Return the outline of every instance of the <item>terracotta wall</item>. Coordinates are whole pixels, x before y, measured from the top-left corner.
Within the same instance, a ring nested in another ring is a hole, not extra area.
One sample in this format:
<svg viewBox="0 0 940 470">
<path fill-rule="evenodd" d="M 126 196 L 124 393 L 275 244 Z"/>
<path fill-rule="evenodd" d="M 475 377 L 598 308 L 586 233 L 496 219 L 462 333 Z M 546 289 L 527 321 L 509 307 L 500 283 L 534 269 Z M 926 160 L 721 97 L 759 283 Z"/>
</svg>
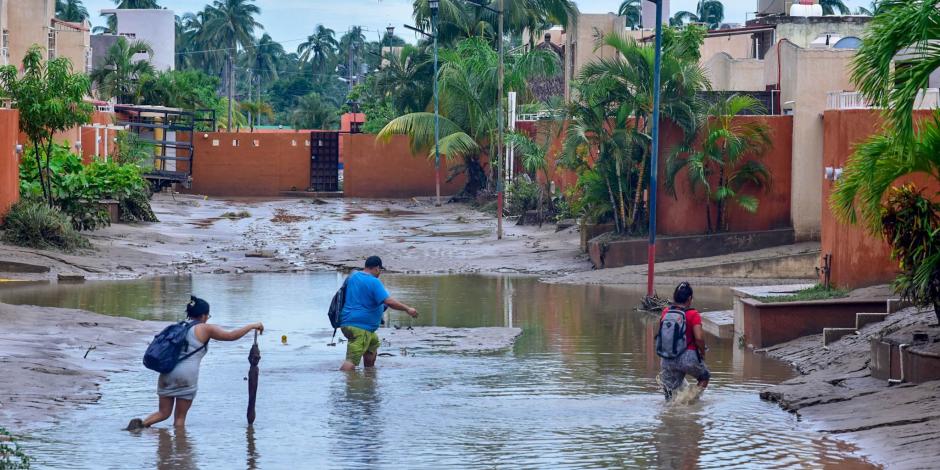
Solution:
<svg viewBox="0 0 940 470">
<path fill-rule="evenodd" d="M 832 254 L 831 279 L 834 284 L 843 287 L 855 288 L 890 282 L 897 275 L 897 264 L 890 259 L 890 248 L 880 237 L 873 236 L 861 225 L 849 225 L 839 222 L 828 205 L 834 183 L 824 179 L 822 185 L 823 196 L 821 245 L 823 254 Z M 843 168 L 852 154 L 854 147 L 863 142 L 879 130 L 883 122 L 878 110 L 855 110 L 827 111 L 824 115 L 824 167 Z M 936 181 L 932 181 L 925 175 L 916 175 L 915 177 L 902 180 L 897 183 L 915 182 L 921 188 L 928 187 L 928 194 L 940 191 Z M 931 111 L 919 111 L 915 117 L 922 119 L 931 115 Z"/>
<path fill-rule="evenodd" d="M 0 219 L 18 199 L 19 195 L 18 164 L 18 157 L 15 150 L 18 134 L 18 111 L 9 109 L 0 109 Z"/>
<path fill-rule="evenodd" d="M 769 127 L 773 146 L 761 159 L 772 175 L 773 181 L 767 191 L 747 191 L 760 199 L 760 207 L 756 213 L 751 214 L 733 205 L 728 211 L 729 231 L 736 232 L 771 230 L 791 227 L 790 203 L 792 140 L 792 116 L 743 116 L 738 118 L 742 121 L 762 121 Z M 659 235 L 690 235 L 706 233 L 707 227 L 704 206 L 699 197 L 693 194 L 684 171 L 677 178 L 676 196 L 668 193 L 665 188 L 665 163 L 668 156 L 682 139 L 681 130 L 665 123 L 662 127 L 659 172 L 659 185 L 657 210 Z M 550 152 L 550 177 L 561 191 L 576 185 L 577 177 L 572 171 L 556 167 L 557 157 L 561 148 L 564 132 L 553 142 Z M 532 123 L 520 123 L 517 128 L 534 136 L 538 132 L 544 132 L 543 128 Z M 517 163 L 522 158 L 517 155 Z"/>
<path fill-rule="evenodd" d="M 772 146 L 763 156 L 761 160 L 772 176 L 772 184 L 765 190 L 749 190 L 744 193 L 758 197 L 760 203 L 756 213 L 749 213 L 733 203 L 729 204 L 727 214 L 730 232 L 741 232 L 780 229 L 791 227 L 791 197 L 792 116 L 743 116 L 736 119 L 742 122 L 763 122 L 769 127 Z M 675 197 L 665 190 L 665 162 L 668 155 L 681 138 L 680 130 L 668 126 L 664 134 L 660 162 L 658 201 L 657 213 L 658 233 L 664 235 L 692 235 L 707 232 L 707 223 L 702 193 L 694 194 L 685 171 L 678 174 Z M 715 215 L 712 207 L 713 220 Z"/>
<path fill-rule="evenodd" d="M 434 162 L 423 155 L 414 155 L 411 150 L 408 137 L 401 135 L 394 136 L 386 143 L 376 141 L 376 136 L 369 134 L 340 134 L 340 147 L 343 154 L 344 170 L 343 192 L 346 197 L 377 198 L 406 198 L 436 195 Z M 466 179 L 462 175 L 447 183 L 449 171 L 446 161 L 442 161 L 441 170 L 441 195 L 452 195 L 457 193 L 464 187 Z"/>
<path fill-rule="evenodd" d="M 192 192 L 205 195 L 234 197 L 245 196 L 278 196 L 281 191 L 306 190 L 310 183 L 310 133 L 234 133 L 218 132 L 214 133 L 197 133 L 194 140 L 193 181 Z"/>
</svg>

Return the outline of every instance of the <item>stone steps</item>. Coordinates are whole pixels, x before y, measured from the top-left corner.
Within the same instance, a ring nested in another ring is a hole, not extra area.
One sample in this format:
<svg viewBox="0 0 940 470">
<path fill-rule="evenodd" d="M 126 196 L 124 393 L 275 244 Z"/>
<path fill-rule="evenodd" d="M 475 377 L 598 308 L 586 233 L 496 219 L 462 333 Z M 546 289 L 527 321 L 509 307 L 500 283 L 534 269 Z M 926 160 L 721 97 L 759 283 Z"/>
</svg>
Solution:
<svg viewBox="0 0 940 470">
<path fill-rule="evenodd" d="M 733 310 L 728 310 L 724 311 L 701 312 L 703 330 L 707 333 L 722 339 L 730 339 L 734 337 L 734 315 Z"/>
<path fill-rule="evenodd" d="M 839 340 L 845 336 L 858 333 L 855 328 L 824 328 L 822 336 L 823 340 L 823 345 L 827 346 L 830 344 Z"/>
<path fill-rule="evenodd" d="M 882 313 L 876 312 L 860 312 L 856 314 L 856 324 L 854 328 L 825 328 L 823 331 L 823 347 L 839 340 L 845 336 L 852 334 L 858 334 L 861 329 L 868 325 L 885 321 L 887 316 L 910 306 L 909 302 L 903 301 L 896 299 L 888 299 L 886 303 L 886 312 Z"/>
</svg>

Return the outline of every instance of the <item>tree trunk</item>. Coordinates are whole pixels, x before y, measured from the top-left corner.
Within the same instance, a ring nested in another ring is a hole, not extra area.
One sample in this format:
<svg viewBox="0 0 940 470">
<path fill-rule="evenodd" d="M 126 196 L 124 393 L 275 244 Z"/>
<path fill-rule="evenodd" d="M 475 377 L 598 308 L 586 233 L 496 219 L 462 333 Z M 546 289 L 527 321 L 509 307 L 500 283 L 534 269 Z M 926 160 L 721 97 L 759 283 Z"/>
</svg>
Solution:
<svg viewBox="0 0 940 470">
<path fill-rule="evenodd" d="M 710 213 L 710 202 L 706 201 L 706 209 L 707 229 L 707 233 L 709 234 L 713 233 L 712 222 L 711 216 Z"/>
<path fill-rule="evenodd" d="M 720 198 L 717 202 L 716 227 L 716 231 L 725 231 L 725 198 Z M 720 189 L 724 188 L 725 179 L 724 176 L 724 169 L 722 166 L 719 171 L 719 179 L 718 188 Z"/>
<path fill-rule="evenodd" d="M 51 161 L 54 145 L 55 145 L 52 139 L 50 137 L 49 143 L 47 147 L 47 152 L 45 158 L 46 181 L 48 188 L 48 203 L 51 207 L 54 203 L 54 198 L 51 177 L 50 161 Z"/>
<path fill-rule="evenodd" d="M 613 214 L 615 224 L 615 228 L 617 233 L 623 233 L 623 228 L 619 219 L 617 208 L 613 191 L 609 178 L 605 176 L 605 181 L 607 185 L 611 204 L 612 204 Z"/>
<path fill-rule="evenodd" d="M 934 302 L 934 306 L 935 314 L 937 318 L 938 322 L 938 325 L 940 325 L 940 302 Z"/>
<path fill-rule="evenodd" d="M 40 146 L 37 142 L 34 145 L 34 159 L 36 160 L 38 177 L 43 194 L 43 198 L 48 204 L 50 200 L 49 192 L 47 188 L 44 176 L 44 172 L 42 162 L 40 155 Z"/>
<path fill-rule="evenodd" d="M 470 158 L 466 158 L 464 163 L 467 180 L 463 192 L 468 196 L 474 196 L 482 189 L 486 187 L 487 183 L 487 178 L 485 173 L 478 160 Z"/>
<path fill-rule="evenodd" d="M 622 164 L 620 158 L 618 157 L 615 162 L 615 174 L 617 178 L 618 192 L 619 207 L 620 214 L 620 218 L 624 223 L 624 229 L 626 226 L 626 221 L 628 220 L 626 214 L 624 194 L 622 180 L 623 180 L 622 173 Z"/>
</svg>

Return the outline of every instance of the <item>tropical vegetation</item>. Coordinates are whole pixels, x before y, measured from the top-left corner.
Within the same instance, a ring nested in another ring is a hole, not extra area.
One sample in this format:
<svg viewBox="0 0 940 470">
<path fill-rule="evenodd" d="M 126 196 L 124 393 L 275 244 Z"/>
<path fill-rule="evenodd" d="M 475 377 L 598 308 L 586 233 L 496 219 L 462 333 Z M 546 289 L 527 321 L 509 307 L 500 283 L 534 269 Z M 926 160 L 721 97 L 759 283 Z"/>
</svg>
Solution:
<svg viewBox="0 0 940 470">
<path fill-rule="evenodd" d="M 853 78 L 859 91 L 875 106 L 884 110 L 885 130 L 857 147 L 834 191 L 831 202 L 833 210 L 845 221 L 852 223 L 862 222 L 874 234 L 883 235 L 892 247 L 892 254 L 899 263 L 901 274 L 894 283 L 897 291 L 921 305 L 933 305 L 940 322 L 940 289 L 937 285 L 940 273 L 940 223 L 936 215 L 940 193 L 931 193 L 913 186 L 896 187 L 897 181 L 917 175 L 935 187 L 940 186 L 940 111 L 934 111 L 915 123 L 914 109 L 922 90 L 928 86 L 930 76 L 940 63 L 940 50 L 935 46 L 940 39 L 940 11 L 933 0 L 884 0 L 878 3 L 878 13 L 872 20 L 869 34 L 864 39 L 854 61 Z"/>
<path fill-rule="evenodd" d="M 676 12 L 670 20 L 670 26 L 682 26 L 689 23 L 702 23 L 709 29 L 718 29 L 724 19 L 724 6 L 722 2 L 718 0 L 701 0 L 697 3 L 695 12 L 683 11 Z"/>
</svg>

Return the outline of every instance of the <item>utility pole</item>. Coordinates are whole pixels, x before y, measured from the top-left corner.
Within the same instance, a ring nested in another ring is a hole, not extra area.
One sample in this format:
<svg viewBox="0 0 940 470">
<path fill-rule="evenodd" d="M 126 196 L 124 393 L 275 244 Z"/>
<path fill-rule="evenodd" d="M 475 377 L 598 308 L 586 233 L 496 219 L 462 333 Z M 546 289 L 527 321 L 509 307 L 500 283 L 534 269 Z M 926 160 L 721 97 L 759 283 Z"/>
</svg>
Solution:
<svg viewBox="0 0 940 470">
<path fill-rule="evenodd" d="M 656 3 L 656 25 L 654 77 L 653 89 L 654 99 L 652 130 L 652 146 L 650 170 L 649 201 L 649 236 L 648 259 L 648 286 L 647 297 L 653 297 L 654 291 L 656 240 L 656 215 L 658 164 L 660 140 L 659 125 L 660 118 L 661 86 L 662 23 L 663 9 L 662 0 L 647 0 Z"/>
<path fill-rule="evenodd" d="M 436 194 L 436 206 L 441 207 L 441 193 L 440 184 L 441 180 L 440 169 L 440 155 L 439 142 L 440 138 L 439 105 L 438 63 L 438 51 L 437 16 L 439 5 L 439 0 L 429 0 L 432 18 L 433 51 L 434 63 L 433 88 L 435 121 L 435 172 Z"/>
<path fill-rule="evenodd" d="M 498 200 L 497 238 L 502 240 L 503 236 L 504 187 L 503 174 L 505 170 L 505 162 L 503 161 L 504 143 L 504 109 L 503 105 L 504 81 L 504 0 L 499 0 L 498 7 L 498 45 L 499 49 L 498 92 L 498 124 L 499 130 L 498 153 L 498 166 L 497 170 L 498 178 L 497 186 Z"/>
<path fill-rule="evenodd" d="M 231 52 L 229 52 L 226 62 L 227 62 L 227 88 L 228 110 L 227 108 L 228 116 L 226 131 L 231 133 L 233 109 L 233 80 L 234 82 L 233 64 Z"/>
</svg>

